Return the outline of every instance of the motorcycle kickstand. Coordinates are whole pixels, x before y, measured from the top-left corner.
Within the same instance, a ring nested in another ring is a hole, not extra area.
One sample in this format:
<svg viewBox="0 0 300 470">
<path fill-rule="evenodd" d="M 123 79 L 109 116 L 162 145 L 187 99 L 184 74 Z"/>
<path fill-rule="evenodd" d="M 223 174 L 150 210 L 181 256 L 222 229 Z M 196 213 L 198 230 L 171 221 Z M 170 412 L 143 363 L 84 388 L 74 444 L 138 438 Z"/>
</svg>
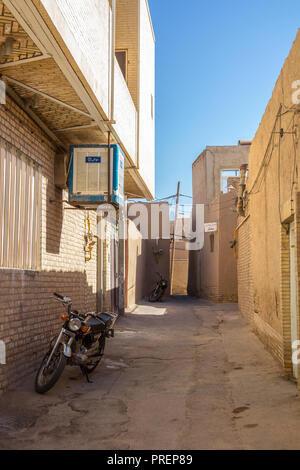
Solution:
<svg viewBox="0 0 300 470">
<path fill-rule="evenodd" d="M 92 383 L 94 382 L 90 380 L 87 370 L 84 368 L 82 371 L 84 376 L 86 377 L 87 383 L 93 384 Z"/>
</svg>

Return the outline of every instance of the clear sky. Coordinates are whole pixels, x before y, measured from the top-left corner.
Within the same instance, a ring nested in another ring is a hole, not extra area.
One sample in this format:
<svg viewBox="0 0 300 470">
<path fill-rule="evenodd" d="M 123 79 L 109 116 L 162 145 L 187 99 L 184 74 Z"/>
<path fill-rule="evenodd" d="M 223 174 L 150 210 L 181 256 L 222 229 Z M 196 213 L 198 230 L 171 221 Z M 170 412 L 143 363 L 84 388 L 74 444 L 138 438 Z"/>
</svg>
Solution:
<svg viewBox="0 0 300 470">
<path fill-rule="evenodd" d="M 156 198 L 162 198 L 175 193 L 178 179 L 182 182 L 182 193 L 192 195 L 192 163 L 207 145 L 236 145 L 241 138 L 247 140 L 253 138 L 272 92 L 284 61 L 290 50 L 300 24 L 300 0 L 148 0 L 156 37 Z"/>
</svg>

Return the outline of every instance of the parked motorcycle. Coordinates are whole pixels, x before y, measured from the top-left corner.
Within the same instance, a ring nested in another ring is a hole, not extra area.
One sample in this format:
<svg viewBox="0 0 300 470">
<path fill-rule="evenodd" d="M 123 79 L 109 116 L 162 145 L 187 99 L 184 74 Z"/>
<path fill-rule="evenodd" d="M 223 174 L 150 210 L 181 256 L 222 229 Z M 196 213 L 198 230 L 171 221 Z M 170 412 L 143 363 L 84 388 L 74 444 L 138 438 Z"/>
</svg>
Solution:
<svg viewBox="0 0 300 470">
<path fill-rule="evenodd" d="M 157 302 L 161 300 L 164 294 L 168 287 L 168 281 L 164 279 L 160 273 L 157 273 L 160 279 L 158 280 L 149 297 L 149 301 L 152 302 Z"/>
<path fill-rule="evenodd" d="M 89 383 L 89 374 L 93 372 L 99 364 L 103 356 L 105 347 L 105 342 L 106 338 L 114 337 L 114 324 L 118 315 L 107 313 L 98 313 L 90 312 L 85 314 L 81 314 L 77 311 L 72 309 L 72 300 L 68 297 L 62 296 L 54 292 L 54 298 L 62 303 L 67 309 L 67 313 L 62 315 L 63 325 L 60 334 L 51 341 L 49 350 L 45 356 L 37 373 L 35 383 L 35 388 L 36 392 L 42 394 L 50 390 L 56 383 L 60 377 L 66 365 L 79 366 Z"/>
</svg>

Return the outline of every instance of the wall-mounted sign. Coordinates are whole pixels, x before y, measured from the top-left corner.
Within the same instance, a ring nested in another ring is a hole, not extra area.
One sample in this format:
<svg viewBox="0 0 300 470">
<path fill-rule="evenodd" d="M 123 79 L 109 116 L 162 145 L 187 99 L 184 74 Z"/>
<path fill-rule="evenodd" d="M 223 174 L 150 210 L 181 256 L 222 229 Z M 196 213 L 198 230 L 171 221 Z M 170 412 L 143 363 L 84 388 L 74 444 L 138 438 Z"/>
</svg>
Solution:
<svg viewBox="0 0 300 470">
<path fill-rule="evenodd" d="M 88 163 L 101 163 L 101 157 L 99 156 L 86 156 L 85 160 L 87 164 Z"/>
<path fill-rule="evenodd" d="M 213 223 L 208 223 L 204 224 L 206 234 L 207 233 L 212 232 L 216 232 L 217 230 L 217 222 Z"/>
</svg>

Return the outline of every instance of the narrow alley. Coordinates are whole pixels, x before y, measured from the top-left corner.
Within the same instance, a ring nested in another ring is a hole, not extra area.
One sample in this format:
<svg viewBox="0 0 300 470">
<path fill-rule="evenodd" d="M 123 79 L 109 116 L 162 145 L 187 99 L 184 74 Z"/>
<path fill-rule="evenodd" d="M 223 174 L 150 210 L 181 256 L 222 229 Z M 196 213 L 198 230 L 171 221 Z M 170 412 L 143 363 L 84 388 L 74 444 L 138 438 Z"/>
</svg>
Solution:
<svg viewBox="0 0 300 470">
<path fill-rule="evenodd" d="M 153 307 L 145 303 L 120 319 L 117 325 L 115 339 L 109 340 L 103 362 L 92 378 L 93 384 L 87 384 L 78 368 L 67 368 L 56 387 L 43 397 L 33 391 L 33 376 L 21 387 L 0 397 L 0 449 L 160 449 L 300 449 L 300 410 L 296 385 L 284 377 L 280 368 L 240 315 L 235 304 L 220 304 L 184 297 L 175 297 Z"/>
</svg>

